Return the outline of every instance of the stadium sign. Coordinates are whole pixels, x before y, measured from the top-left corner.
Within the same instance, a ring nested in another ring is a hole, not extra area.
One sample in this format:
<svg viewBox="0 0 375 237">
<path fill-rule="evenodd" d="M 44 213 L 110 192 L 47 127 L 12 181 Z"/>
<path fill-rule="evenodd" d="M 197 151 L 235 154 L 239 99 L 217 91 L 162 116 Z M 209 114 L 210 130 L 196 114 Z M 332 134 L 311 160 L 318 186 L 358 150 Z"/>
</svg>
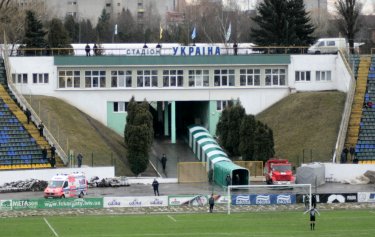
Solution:
<svg viewBox="0 0 375 237">
<path fill-rule="evenodd" d="M 77 199 L 66 199 L 54 200 L 56 199 L 47 200 L 39 199 L 38 208 L 43 208 L 41 209 L 48 208 L 98 208 L 103 208 L 103 198 L 79 198 Z"/>
<path fill-rule="evenodd" d="M 220 47 L 214 46 L 205 46 L 207 47 L 201 46 L 203 47 L 195 46 L 180 46 L 178 47 L 173 47 L 173 55 L 176 56 L 208 56 L 219 55 L 221 54 L 220 49 Z"/>
<path fill-rule="evenodd" d="M 357 197 L 357 193 L 341 193 L 339 194 L 318 194 L 316 195 L 316 199 L 318 203 L 342 203 L 353 202 L 357 202 L 358 198 Z"/>
<path fill-rule="evenodd" d="M 166 196 L 158 196 L 156 197 L 104 197 L 103 200 L 103 204 L 104 208 L 123 207 L 154 207 L 167 206 L 168 204 L 168 197 Z"/>
<path fill-rule="evenodd" d="M 168 204 L 171 206 L 180 206 L 184 205 L 193 206 L 203 206 L 208 204 L 208 200 L 207 196 L 201 195 L 188 195 L 184 196 L 168 196 Z"/>
<path fill-rule="evenodd" d="M 12 200 L 0 200 L 0 210 L 11 210 L 12 208 L 12 203 L 11 205 Z"/>
<path fill-rule="evenodd" d="M 160 49 L 153 49 L 145 48 L 139 49 L 140 48 L 136 49 L 126 49 L 124 50 L 124 54 L 127 56 L 158 56 L 162 53 L 160 53 Z M 121 51 L 122 53 L 122 50 Z"/>
<path fill-rule="evenodd" d="M 373 202 L 371 203 L 375 202 L 375 192 L 358 192 L 358 202 Z"/>
<path fill-rule="evenodd" d="M 296 202 L 296 195 L 292 194 L 262 194 L 260 195 L 252 194 L 250 195 L 232 195 L 232 204 L 235 205 L 276 205 L 295 204 Z"/>
<path fill-rule="evenodd" d="M 34 209 L 38 208 L 38 200 L 12 200 L 11 205 L 13 210 L 20 209 Z"/>
</svg>

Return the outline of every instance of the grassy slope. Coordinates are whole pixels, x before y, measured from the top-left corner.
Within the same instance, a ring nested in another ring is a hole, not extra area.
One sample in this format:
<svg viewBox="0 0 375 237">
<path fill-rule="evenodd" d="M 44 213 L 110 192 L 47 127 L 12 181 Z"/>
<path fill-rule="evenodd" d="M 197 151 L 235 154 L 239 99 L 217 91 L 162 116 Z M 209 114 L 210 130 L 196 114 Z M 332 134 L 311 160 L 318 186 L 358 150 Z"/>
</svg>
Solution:
<svg viewBox="0 0 375 237">
<path fill-rule="evenodd" d="M 331 159 L 333 150 L 336 142 L 342 114 L 345 102 L 345 94 L 341 92 L 332 91 L 328 92 L 310 92 L 293 94 L 280 101 L 255 117 L 273 129 L 275 142 L 275 151 L 277 156 L 288 158 L 296 164 L 301 163 L 303 159 L 303 150 L 305 149 L 304 161 L 306 162 L 311 160 L 316 161 L 327 161 Z"/>
<path fill-rule="evenodd" d="M 287 158 L 296 163 L 302 162 L 303 156 L 303 149 L 305 149 L 305 161 L 310 161 L 311 154 L 314 161 L 328 161 L 332 156 L 332 152 L 336 141 L 345 99 L 345 94 L 341 92 L 334 92 L 315 92 L 297 93 L 290 96 L 272 106 L 257 116 L 257 118 L 272 128 L 274 133 L 276 155 Z M 56 98 L 43 96 L 32 96 L 31 99 L 33 107 L 40 115 L 45 124 L 50 128 L 65 150 L 67 146 L 66 141 L 68 140 L 69 149 L 73 150 L 75 153 L 80 152 L 84 155 L 84 164 L 92 165 L 91 154 L 94 154 L 94 165 L 108 165 L 112 164 L 112 156 L 116 164 L 116 175 L 120 175 L 133 176 L 128 167 L 125 157 L 126 150 L 123 144 L 123 138 L 111 130 L 74 107 Z M 150 167 L 143 175 L 149 174 L 154 175 Z"/>
<path fill-rule="evenodd" d="M 83 164 L 91 165 L 94 161 L 94 166 L 107 165 L 112 165 L 112 159 L 114 159 L 116 167 L 116 175 L 134 176 L 129 169 L 125 158 L 126 150 L 123 142 L 123 138 L 116 133 L 99 122 L 90 117 L 74 107 L 60 100 L 53 97 L 41 96 L 32 96 L 31 100 L 33 108 L 39 115 L 58 141 L 65 151 L 67 147 L 74 151 L 75 157 L 80 152 L 84 157 Z"/>
</svg>

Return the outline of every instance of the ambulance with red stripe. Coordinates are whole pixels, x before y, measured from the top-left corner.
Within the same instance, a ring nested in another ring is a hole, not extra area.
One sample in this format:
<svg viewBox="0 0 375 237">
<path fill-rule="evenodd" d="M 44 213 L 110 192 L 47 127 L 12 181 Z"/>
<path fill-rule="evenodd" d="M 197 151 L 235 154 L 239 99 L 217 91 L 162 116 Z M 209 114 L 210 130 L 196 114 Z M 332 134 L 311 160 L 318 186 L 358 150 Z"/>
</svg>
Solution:
<svg viewBox="0 0 375 237">
<path fill-rule="evenodd" d="M 49 182 L 47 187 L 44 191 L 44 198 L 63 198 L 76 197 L 81 198 L 87 195 L 88 183 L 84 173 L 80 172 L 76 172 L 69 174 L 60 174 L 53 176 Z"/>
</svg>

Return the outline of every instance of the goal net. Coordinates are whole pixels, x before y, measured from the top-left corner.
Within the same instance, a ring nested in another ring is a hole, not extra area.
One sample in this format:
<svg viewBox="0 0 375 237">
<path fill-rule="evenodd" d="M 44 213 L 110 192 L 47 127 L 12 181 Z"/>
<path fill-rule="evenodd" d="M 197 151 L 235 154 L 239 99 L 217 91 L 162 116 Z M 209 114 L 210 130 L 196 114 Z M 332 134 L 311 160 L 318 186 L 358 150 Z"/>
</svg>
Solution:
<svg viewBox="0 0 375 237">
<path fill-rule="evenodd" d="M 289 185 L 233 185 L 228 186 L 227 193 L 229 199 L 227 208 L 228 214 L 234 211 L 242 211 L 246 210 L 245 206 L 264 205 L 291 205 L 299 203 L 304 203 L 307 208 L 311 209 L 311 201 L 312 195 L 311 188 L 311 184 L 291 184 Z"/>
</svg>

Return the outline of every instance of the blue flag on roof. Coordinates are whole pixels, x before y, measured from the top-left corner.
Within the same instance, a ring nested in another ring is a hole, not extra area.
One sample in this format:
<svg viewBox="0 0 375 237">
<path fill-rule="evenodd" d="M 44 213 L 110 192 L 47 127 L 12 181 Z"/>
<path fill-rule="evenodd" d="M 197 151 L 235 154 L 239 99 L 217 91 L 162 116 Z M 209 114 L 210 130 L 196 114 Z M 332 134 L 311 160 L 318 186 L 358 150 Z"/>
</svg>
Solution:
<svg viewBox="0 0 375 237">
<path fill-rule="evenodd" d="M 194 27 L 194 28 L 191 35 L 192 40 L 194 40 L 196 37 L 196 27 Z"/>
</svg>

